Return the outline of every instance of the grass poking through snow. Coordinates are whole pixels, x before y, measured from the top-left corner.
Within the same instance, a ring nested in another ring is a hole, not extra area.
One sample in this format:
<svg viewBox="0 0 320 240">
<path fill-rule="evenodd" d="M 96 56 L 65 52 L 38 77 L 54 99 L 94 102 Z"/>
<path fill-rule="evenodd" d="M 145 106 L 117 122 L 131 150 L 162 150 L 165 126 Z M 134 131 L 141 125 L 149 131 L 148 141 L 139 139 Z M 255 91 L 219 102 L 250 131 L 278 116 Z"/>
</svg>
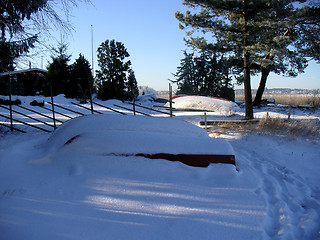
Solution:
<svg viewBox="0 0 320 240">
<path fill-rule="evenodd" d="M 238 132 L 244 134 L 249 132 L 253 132 L 284 136 L 292 137 L 293 138 L 300 137 L 309 139 L 320 140 L 320 121 L 316 120 L 312 120 L 290 121 L 277 118 L 273 119 L 269 117 L 265 118 L 258 122 L 253 122 L 243 123 L 239 124 L 234 122 L 217 124 L 208 130 L 209 134 L 214 137 L 218 137 L 224 134 L 228 134 L 234 132 Z"/>
</svg>

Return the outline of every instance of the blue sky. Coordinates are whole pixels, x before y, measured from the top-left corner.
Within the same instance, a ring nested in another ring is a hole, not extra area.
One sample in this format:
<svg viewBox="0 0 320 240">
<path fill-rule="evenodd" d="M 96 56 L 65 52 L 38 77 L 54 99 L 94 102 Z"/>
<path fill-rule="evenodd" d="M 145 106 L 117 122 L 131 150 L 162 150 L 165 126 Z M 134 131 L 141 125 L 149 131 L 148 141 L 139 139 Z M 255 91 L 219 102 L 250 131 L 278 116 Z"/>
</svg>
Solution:
<svg viewBox="0 0 320 240">
<path fill-rule="evenodd" d="M 92 0 L 92 4 L 80 3 L 78 7 L 72 10 L 73 17 L 71 19 L 74 29 L 72 36 L 68 36 L 66 40 L 69 44 L 68 51 L 72 55 L 71 64 L 81 53 L 91 62 L 92 57 L 91 50 L 91 25 L 93 25 L 94 50 L 96 50 L 102 42 L 108 39 L 114 39 L 123 43 L 129 52 L 132 65 L 134 71 L 139 85 L 148 86 L 158 90 L 167 90 L 169 82 L 180 63 L 180 59 L 183 58 L 183 51 L 187 48 L 184 41 L 185 33 L 179 29 L 179 22 L 175 19 L 174 14 L 178 10 L 184 12 L 186 9 L 181 0 L 163 0 L 159 1 L 151 0 L 120 0 L 114 1 L 96 0 Z M 307 88 L 311 89 L 320 88 L 320 64 L 311 63 L 311 66 L 307 68 L 305 73 L 294 79 L 275 75 L 270 75 L 267 85 L 268 88 L 276 88 L 280 87 L 293 88 Z M 252 82 L 252 87 L 257 88 L 259 81 L 259 77 L 253 77 Z M 50 59 L 50 54 L 46 54 L 43 58 L 44 68 Z M 96 53 L 94 53 L 94 57 L 95 63 L 94 65 L 95 71 L 98 67 L 96 61 Z M 60 33 L 56 33 L 56 38 L 60 40 Z M 54 41 L 49 44 L 58 45 Z M 236 84 L 235 88 L 243 88 Z"/>
</svg>

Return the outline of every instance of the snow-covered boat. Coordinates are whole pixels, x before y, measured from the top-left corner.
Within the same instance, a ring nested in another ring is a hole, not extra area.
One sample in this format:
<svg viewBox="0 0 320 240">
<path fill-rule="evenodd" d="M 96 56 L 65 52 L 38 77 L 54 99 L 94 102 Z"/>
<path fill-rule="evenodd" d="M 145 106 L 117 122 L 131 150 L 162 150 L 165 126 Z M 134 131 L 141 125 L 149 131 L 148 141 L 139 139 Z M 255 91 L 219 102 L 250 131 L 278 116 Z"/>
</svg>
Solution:
<svg viewBox="0 0 320 240">
<path fill-rule="evenodd" d="M 221 112 L 228 115 L 232 115 L 238 107 L 237 104 L 231 101 L 225 99 L 219 98 L 202 96 L 182 95 L 177 95 L 172 98 L 173 103 L 172 104 L 173 108 L 183 110 L 195 110 L 208 111 Z M 169 103 L 165 104 L 168 108 L 169 104 Z"/>
<path fill-rule="evenodd" d="M 220 163 L 235 164 L 235 158 L 233 150 L 231 146 L 226 140 L 210 138 L 205 130 L 190 123 L 172 118 L 157 118 L 138 116 L 122 116 L 106 114 L 104 115 L 90 115 L 70 120 L 59 127 L 50 138 L 48 143 L 48 147 L 53 148 L 63 148 L 86 149 L 96 155 L 111 156 L 132 156 L 143 157 L 151 159 L 164 159 L 172 161 L 178 161 L 193 166 L 205 167 L 212 163 Z"/>
</svg>

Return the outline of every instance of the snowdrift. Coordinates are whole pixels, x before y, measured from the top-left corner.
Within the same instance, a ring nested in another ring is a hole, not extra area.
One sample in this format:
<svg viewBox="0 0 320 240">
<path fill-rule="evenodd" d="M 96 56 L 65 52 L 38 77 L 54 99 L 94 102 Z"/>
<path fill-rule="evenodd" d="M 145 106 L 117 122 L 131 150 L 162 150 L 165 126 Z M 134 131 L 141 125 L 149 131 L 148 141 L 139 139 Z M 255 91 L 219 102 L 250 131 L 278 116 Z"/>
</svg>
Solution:
<svg viewBox="0 0 320 240">
<path fill-rule="evenodd" d="M 98 115 L 90 115 L 71 120 L 65 123 L 56 130 L 49 139 L 48 143 L 48 147 L 53 151 L 66 146 L 78 149 L 84 149 L 95 154 L 107 156 L 139 156 L 154 159 L 165 159 L 173 161 L 179 161 L 192 166 L 206 167 L 211 163 L 226 163 L 235 164 L 234 152 L 231 146 L 226 140 L 210 138 L 205 130 L 186 122 L 179 120 L 167 118 L 155 118 L 139 116 Z"/>
<path fill-rule="evenodd" d="M 238 108 L 237 104 L 231 101 L 219 98 L 208 97 L 202 96 L 180 95 L 173 97 L 173 108 L 177 109 L 188 110 L 194 110 L 211 111 L 220 112 L 227 115 L 233 115 Z M 169 103 L 167 103 L 166 106 L 169 107 Z"/>
</svg>

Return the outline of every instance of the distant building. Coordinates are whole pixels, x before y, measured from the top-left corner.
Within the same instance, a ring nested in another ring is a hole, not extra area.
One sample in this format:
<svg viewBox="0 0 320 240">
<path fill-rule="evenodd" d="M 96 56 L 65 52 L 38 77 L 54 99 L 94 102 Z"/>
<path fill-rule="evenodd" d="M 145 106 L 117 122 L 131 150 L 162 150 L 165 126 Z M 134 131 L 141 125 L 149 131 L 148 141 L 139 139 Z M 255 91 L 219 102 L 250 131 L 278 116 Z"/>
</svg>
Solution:
<svg viewBox="0 0 320 240">
<path fill-rule="evenodd" d="M 49 83 L 46 81 L 47 71 L 42 69 L 34 68 L 30 68 L 30 69 L 7 72 L 0 73 L 0 95 L 8 95 L 10 91 L 10 84 L 11 86 L 11 94 L 14 95 L 30 96 L 39 95 L 49 95 L 50 91 L 49 87 Z"/>
</svg>

